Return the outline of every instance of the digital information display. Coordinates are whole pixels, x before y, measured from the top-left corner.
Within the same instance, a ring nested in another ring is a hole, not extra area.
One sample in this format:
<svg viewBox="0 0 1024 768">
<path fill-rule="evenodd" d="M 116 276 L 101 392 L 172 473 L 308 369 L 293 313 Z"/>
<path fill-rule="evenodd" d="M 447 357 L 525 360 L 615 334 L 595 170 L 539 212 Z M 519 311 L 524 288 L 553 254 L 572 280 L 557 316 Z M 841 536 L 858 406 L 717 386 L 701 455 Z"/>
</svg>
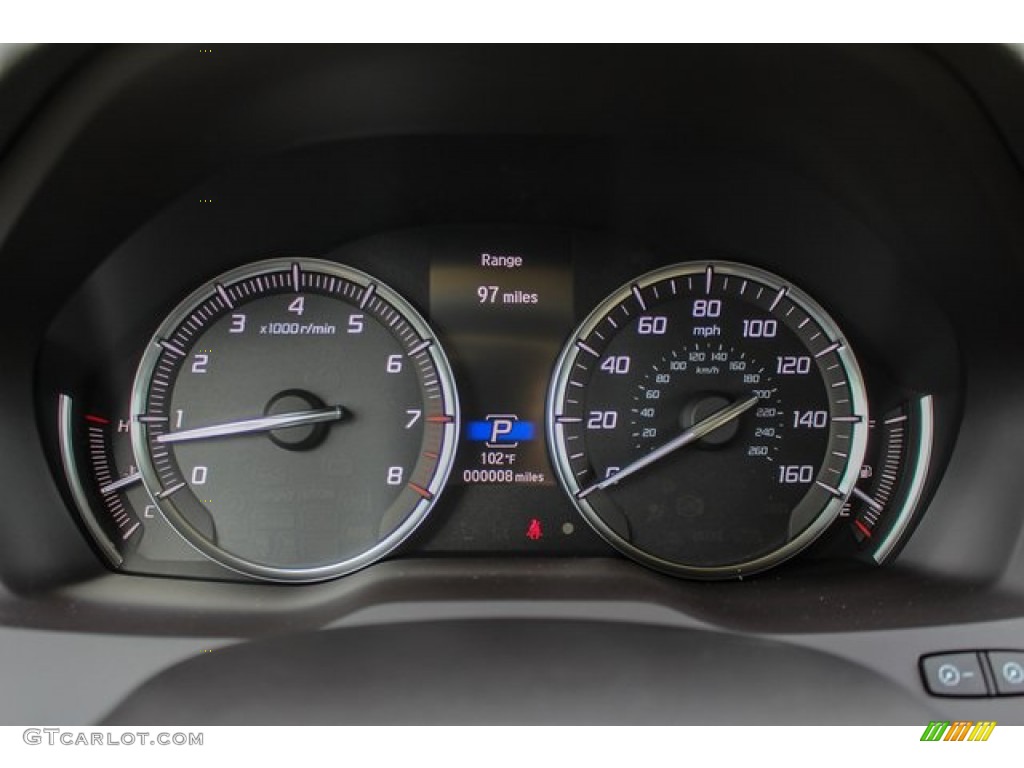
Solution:
<svg viewBox="0 0 1024 768">
<path fill-rule="evenodd" d="M 545 434 L 545 405 L 548 382 L 557 357 L 573 325 L 573 295 L 568 236 L 556 233 L 517 233 L 506 240 L 492 231 L 479 237 L 464 235 L 433 256 L 431 271 L 431 319 L 441 334 L 459 383 L 463 428 L 460 451 L 449 481 L 453 484 L 479 485 L 554 486 L 556 481 L 548 456 Z"/>
</svg>

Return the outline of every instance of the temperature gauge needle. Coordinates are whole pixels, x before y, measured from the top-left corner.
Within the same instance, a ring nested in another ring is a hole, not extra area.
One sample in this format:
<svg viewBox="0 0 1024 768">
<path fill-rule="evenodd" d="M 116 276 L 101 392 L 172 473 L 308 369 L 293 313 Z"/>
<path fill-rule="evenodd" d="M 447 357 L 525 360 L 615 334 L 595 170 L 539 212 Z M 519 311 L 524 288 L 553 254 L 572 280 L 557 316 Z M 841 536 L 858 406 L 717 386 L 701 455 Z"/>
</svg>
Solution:
<svg viewBox="0 0 1024 768">
<path fill-rule="evenodd" d="M 223 423 L 158 435 L 156 439 L 157 443 L 173 443 L 263 432 L 342 420 L 347 414 L 346 410 L 340 405 L 328 407 Z"/>
<path fill-rule="evenodd" d="M 141 473 L 134 472 L 116 481 L 114 481 L 100 487 L 100 493 L 104 496 L 112 492 L 129 486 L 141 480 Z"/>
<path fill-rule="evenodd" d="M 673 439 L 651 452 L 624 467 L 609 477 L 588 487 L 577 494 L 577 498 L 582 499 L 594 491 L 610 487 L 683 447 L 697 441 L 735 419 L 751 408 L 760 400 L 756 396 L 725 407 L 690 427 Z"/>
</svg>

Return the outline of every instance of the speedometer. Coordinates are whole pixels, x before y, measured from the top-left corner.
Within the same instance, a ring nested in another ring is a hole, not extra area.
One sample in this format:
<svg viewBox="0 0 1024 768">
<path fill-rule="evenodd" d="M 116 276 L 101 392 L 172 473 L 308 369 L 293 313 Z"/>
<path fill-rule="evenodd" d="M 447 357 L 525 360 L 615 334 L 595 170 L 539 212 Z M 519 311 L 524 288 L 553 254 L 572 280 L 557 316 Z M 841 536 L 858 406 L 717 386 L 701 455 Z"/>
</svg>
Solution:
<svg viewBox="0 0 1024 768">
<path fill-rule="evenodd" d="M 560 482 L 586 520 L 612 545 L 641 562 L 667 572 L 707 578 L 737 576 L 769 568 L 806 547 L 834 521 L 854 487 L 866 448 L 868 414 L 864 384 L 853 352 L 828 314 L 804 292 L 767 271 L 729 262 L 675 264 L 625 284 L 600 304 L 574 333 L 560 356 L 549 395 L 548 437 Z"/>
</svg>

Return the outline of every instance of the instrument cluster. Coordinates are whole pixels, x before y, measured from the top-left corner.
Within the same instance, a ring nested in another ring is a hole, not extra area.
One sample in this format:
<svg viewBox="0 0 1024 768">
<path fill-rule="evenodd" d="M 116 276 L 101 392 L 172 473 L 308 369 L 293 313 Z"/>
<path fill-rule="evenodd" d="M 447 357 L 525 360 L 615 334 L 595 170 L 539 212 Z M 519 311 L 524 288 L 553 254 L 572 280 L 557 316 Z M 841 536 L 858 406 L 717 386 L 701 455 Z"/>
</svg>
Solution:
<svg viewBox="0 0 1024 768">
<path fill-rule="evenodd" d="M 323 252 L 232 253 L 220 269 L 183 256 L 173 285 L 153 290 L 154 300 L 131 302 L 135 321 L 120 330 L 115 346 L 90 334 L 102 310 L 83 292 L 56 322 L 42 370 L 57 396 L 51 404 L 54 456 L 74 511 L 112 569 L 199 578 L 309 582 L 339 577 L 386 557 L 488 554 L 627 557 L 667 574 L 696 578 L 743 578 L 790 560 L 884 563 L 899 549 L 921 515 L 937 467 L 935 393 L 903 384 L 855 315 L 840 317 L 835 293 L 809 294 L 797 269 L 686 250 L 664 252 L 598 232 L 557 227 L 449 225 L 412 228 L 366 237 Z M 94 278 L 94 291 L 119 267 L 115 257 Z M 153 251 L 130 256 L 153 261 Z"/>
</svg>

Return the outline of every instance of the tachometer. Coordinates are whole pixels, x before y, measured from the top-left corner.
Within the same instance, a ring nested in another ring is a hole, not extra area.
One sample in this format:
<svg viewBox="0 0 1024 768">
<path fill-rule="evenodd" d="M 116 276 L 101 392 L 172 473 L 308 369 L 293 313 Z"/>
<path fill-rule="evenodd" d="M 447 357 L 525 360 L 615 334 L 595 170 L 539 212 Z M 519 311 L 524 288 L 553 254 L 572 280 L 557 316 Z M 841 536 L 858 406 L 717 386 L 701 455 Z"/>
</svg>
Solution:
<svg viewBox="0 0 1024 768">
<path fill-rule="evenodd" d="M 402 542 L 428 514 L 450 471 L 458 429 L 458 406 L 452 374 L 440 345 L 416 310 L 391 289 L 361 272 L 329 262 L 308 260 L 269 260 L 236 270 L 208 282 L 182 302 L 157 330 L 141 361 L 132 396 L 132 437 L 136 461 L 144 483 L 169 523 L 192 545 L 220 564 L 257 578 L 298 581 L 322 579 L 346 573 L 378 559 Z"/>
<path fill-rule="evenodd" d="M 868 413 L 863 381 L 854 355 L 830 316 L 805 293 L 768 272 L 732 262 L 678 264 L 646 275 L 618 289 L 593 311 L 565 346 L 549 392 L 548 437 L 560 481 L 582 515 L 609 542 L 631 557 L 666 572 L 700 577 L 728 577 L 759 571 L 781 562 L 811 543 L 838 515 L 856 483 L 866 446 Z"/>
</svg>

